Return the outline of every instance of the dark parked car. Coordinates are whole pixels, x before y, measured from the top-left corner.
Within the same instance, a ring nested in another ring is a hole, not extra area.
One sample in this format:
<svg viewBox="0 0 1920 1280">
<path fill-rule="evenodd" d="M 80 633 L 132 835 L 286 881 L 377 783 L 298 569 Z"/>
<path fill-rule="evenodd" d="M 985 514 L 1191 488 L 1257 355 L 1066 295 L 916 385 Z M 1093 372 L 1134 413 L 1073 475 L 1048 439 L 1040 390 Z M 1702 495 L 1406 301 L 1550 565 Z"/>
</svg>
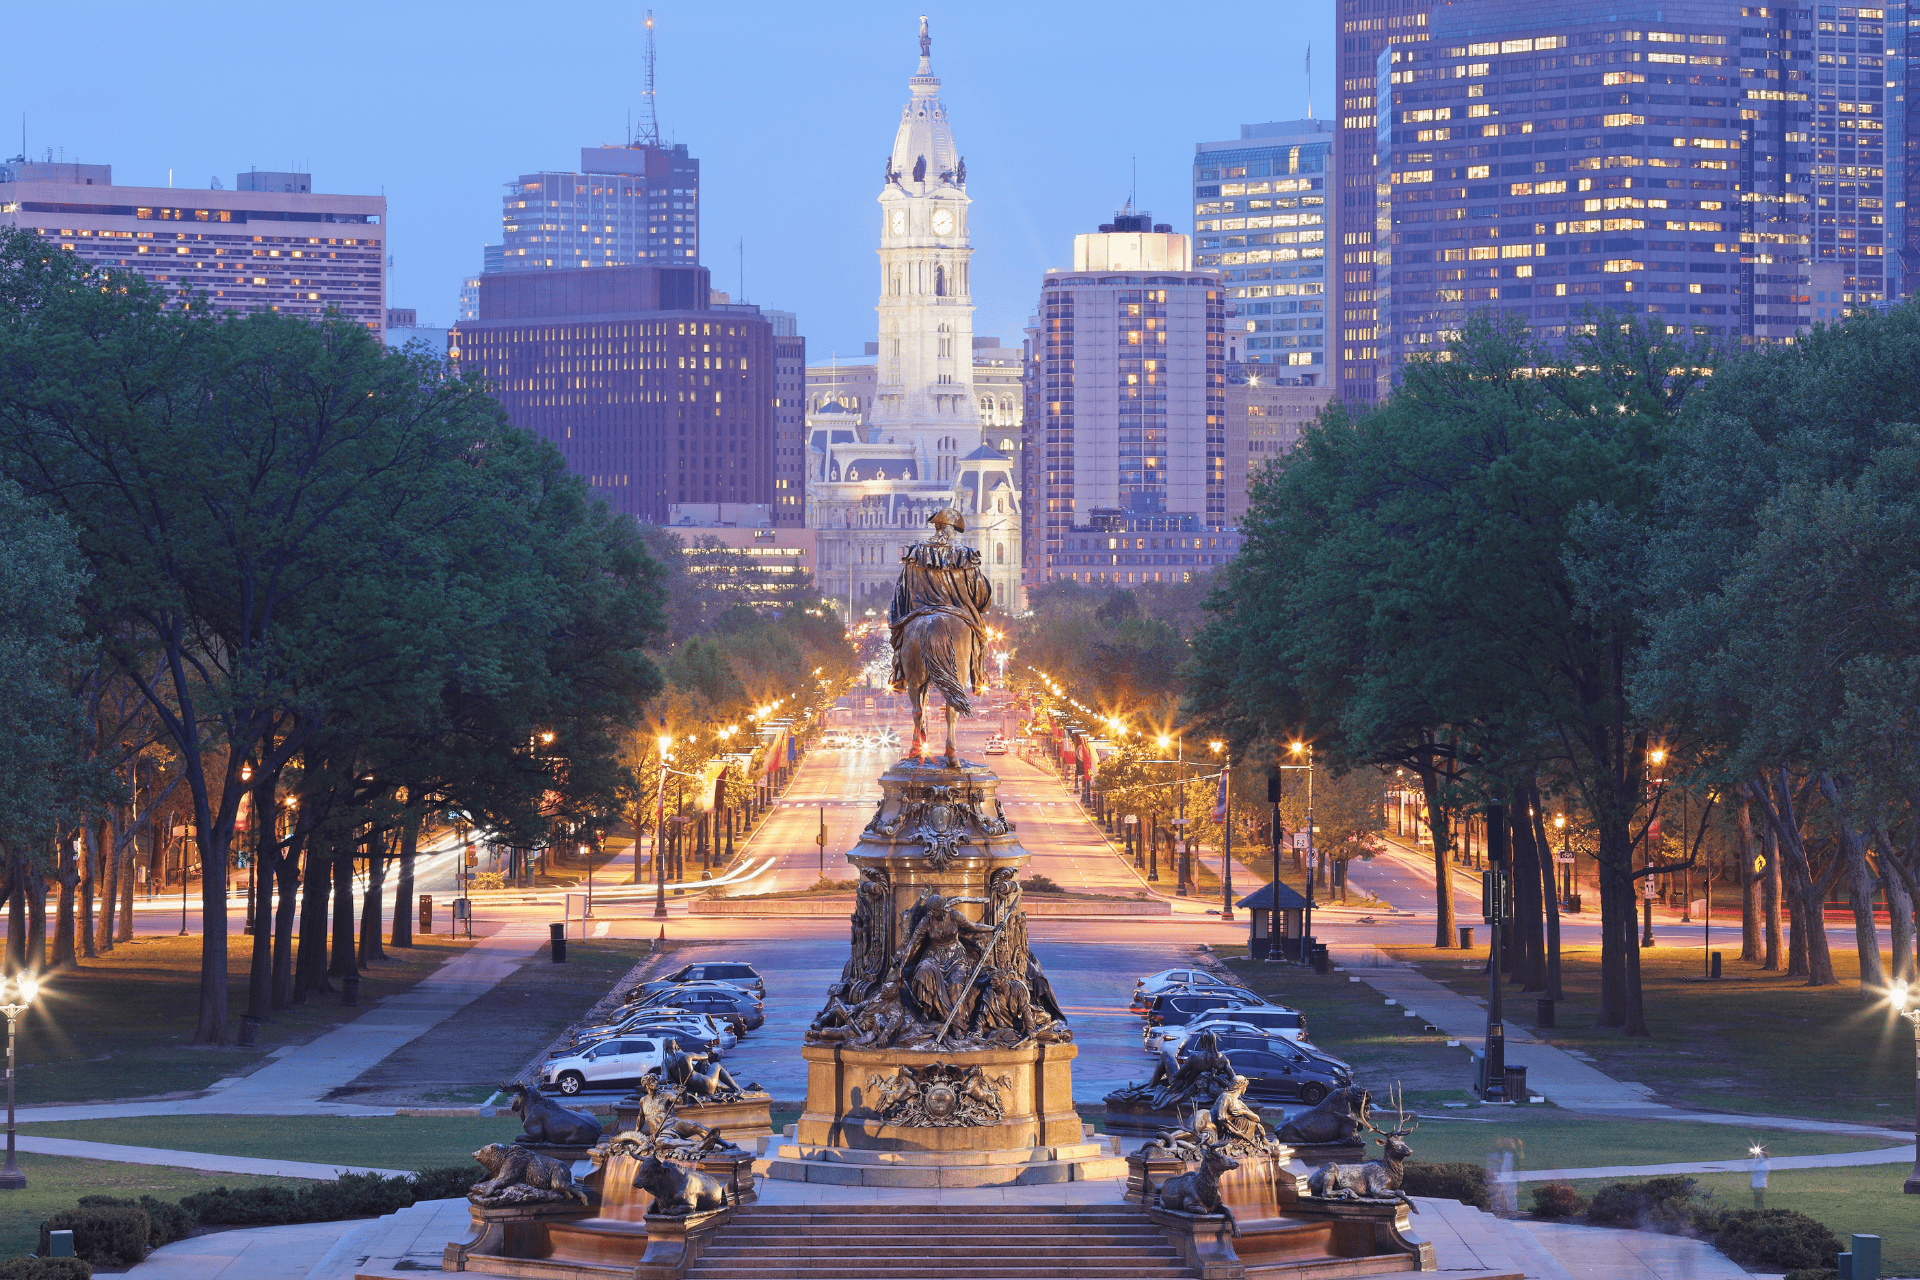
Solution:
<svg viewBox="0 0 1920 1280">
<path fill-rule="evenodd" d="M 1298 1101 L 1311 1106 L 1318 1103 L 1334 1090 L 1347 1088 L 1351 1083 L 1351 1072 L 1332 1060 L 1275 1037 L 1251 1036 L 1220 1036 L 1219 1043 L 1237 1073 L 1249 1081 L 1248 1095 L 1261 1101 Z"/>
<path fill-rule="evenodd" d="M 627 1006 L 628 1011 L 638 1008 L 669 1006 L 692 1012 L 709 1014 L 717 1019 L 729 1021 L 743 1031 L 758 1029 L 764 1024 L 764 1015 L 759 1004 L 750 993 L 718 987 L 667 988 L 651 994 L 639 1005 Z"/>
<path fill-rule="evenodd" d="M 1243 989 L 1219 988 L 1204 990 L 1171 991 L 1153 997 L 1148 1004 L 1143 1036 L 1154 1027 L 1186 1024 L 1197 1016 L 1220 1009 L 1245 1007 L 1264 1008 L 1272 1007 L 1257 994 Z"/>
<path fill-rule="evenodd" d="M 757 998 L 764 1000 L 766 992 L 764 980 L 750 964 L 738 962 L 709 961 L 689 964 L 672 973 L 640 985 L 629 993 L 629 999 L 679 985 L 698 982 L 724 982 L 752 991 Z"/>
</svg>

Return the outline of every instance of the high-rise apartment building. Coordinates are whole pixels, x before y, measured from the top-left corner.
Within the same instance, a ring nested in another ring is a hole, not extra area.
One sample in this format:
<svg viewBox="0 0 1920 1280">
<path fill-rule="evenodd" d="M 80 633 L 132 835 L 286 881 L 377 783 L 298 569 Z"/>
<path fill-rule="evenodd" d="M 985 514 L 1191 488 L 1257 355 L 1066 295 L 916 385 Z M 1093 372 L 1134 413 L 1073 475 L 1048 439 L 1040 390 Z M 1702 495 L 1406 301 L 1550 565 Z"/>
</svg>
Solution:
<svg viewBox="0 0 1920 1280">
<path fill-rule="evenodd" d="M 1246 516 L 1251 483 L 1265 465 L 1292 450 L 1303 433 L 1332 399 L 1332 388 L 1325 383 L 1307 384 L 1271 378 L 1248 366 L 1230 366 L 1226 389 L 1227 503 L 1228 524 L 1238 527 Z"/>
<path fill-rule="evenodd" d="M 0 163 L 0 226 L 26 228 L 95 265 L 136 272 L 158 287 L 174 306 L 204 294 L 217 310 L 270 311 L 316 318 L 332 310 L 381 334 L 385 320 L 385 198 L 311 192 L 310 174 L 249 172 L 238 175 L 235 191 L 114 186 L 110 166 L 16 160 Z"/>
<path fill-rule="evenodd" d="M 1063 558 L 1087 537 L 1097 514 L 1103 523 L 1100 538 L 1116 538 L 1144 520 L 1143 537 L 1212 535 L 1216 542 L 1228 519 L 1225 401 L 1226 286 L 1218 270 L 1194 270 L 1190 239 L 1140 213 L 1119 215 L 1096 233 L 1075 236 L 1072 270 L 1049 269 L 1044 278 L 1032 343 L 1036 403 L 1025 419 L 1027 470 L 1041 486 L 1028 497 L 1045 512 L 1029 524 L 1041 541 L 1028 560 L 1029 585 L 1095 569 Z"/>
<path fill-rule="evenodd" d="M 1816 50 L 1810 11 L 1713 2 L 1612 5 L 1605 14 L 1566 0 L 1473 0 L 1433 10 L 1432 41 L 1383 51 L 1379 68 L 1381 192 L 1376 231 L 1376 284 L 1385 359 L 1377 394 L 1384 395 L 1407 356 L 1440 350 L 1473 310 L 1488 307 L 1526 320 L 1547 341 L 1559 339 L 1587 306 L 1661 316 L 1669 329 L 1722 341 L 1785 340 L 1808 323 L 1813 261 L 1834 265 L 1847 301 L 1869 302 L 1884 294 L 1883 54 Z"/>
<path fill-rule="evenodd" d="M 1337 359 L 1336 393 L 1344 399 L 1365 405 L 1375 400 L 1380 382 L 1382 349 L 1376 293 L 1376 187 L 1380 116 L 1386 104 L 1378 104 L 1377 56 L 1391 44 L 1414 46 L 1425 41 L 1433 0 L 1338 0 L 1340 97 L 1339 142 L 1335 164 L 1339 187 L 1334 226 L 1338 258 L 1331 271 L 1338 338 L 1331 348 Z M 1460 0 L 1460 7 L 1472 7 L 1475 0 Z"/>
<path fill-rule="evenodd" d="M 545 171 L 522 175 L 508 186 L 503 200 L 502 239 L 497 268 L 491 262 L 495 246 L 488 246 L 487 272 L 631 265 L 657 261 L 679 266 L 697 262 L 699 242 L 699 161 L 689 156 L 686 144 L 582 147 L 580 172 Z"/>
<path fill-rule="evenodd" d="M 772 327 L 775 366 L 774 397 L 774 503 L 771 514 L 775 527 L 802 528 L 805 524 L 806 434 L 806 340 L 798 331 L 797 316 L 792 312 L 761 309 Z"/>
<path fill-rule="evenodd" d="M 754 308 L 711 309 L 708 273 L 703 267 L 650 265 L 483 274 L 478 320 L 460 322 L 454 330 L 450 358 L 485 375 L 514 422 L 555 443 L 567 461 L 614 509 L 650 523 L 666 523 L 673 504 L 734 503 L 774 505 L 775 366 L 773 325 Z"/>
<path fill-rule="evenodd" d="M 1192 185 L 1197 267 L 1218 269 L 1226 285 L 1230 311 L 1229 357 L 1247 364 L 1288 366 L 1286 376 L 1309 384 L 1328 380 L 1328 246 L 1331 224 L 1327 202 L 1334 182 L 1334 133 L 1331 121 L 1304 120 L 1242 126 L 1238 140 L 1197 143 Z"/>
</svg>

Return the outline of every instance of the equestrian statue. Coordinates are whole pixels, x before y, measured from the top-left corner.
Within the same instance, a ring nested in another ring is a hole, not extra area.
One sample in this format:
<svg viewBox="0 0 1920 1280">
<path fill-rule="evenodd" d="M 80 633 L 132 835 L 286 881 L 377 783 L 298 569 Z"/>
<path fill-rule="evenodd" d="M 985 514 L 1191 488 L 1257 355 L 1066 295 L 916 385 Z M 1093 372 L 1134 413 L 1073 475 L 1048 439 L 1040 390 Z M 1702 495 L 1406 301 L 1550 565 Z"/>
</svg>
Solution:
<svg viewBox="0 0 1920 1280">
<path fill-rule="evenodd" d="M 901 575 L 888 613 L 893 655 L 891 689 L 910 694 L 915 718 L 911 757 L 921 763 L 927 755 L 925 705 L 928 686 L 937 687 L 945 700 L 946 734 L 944 760 L 948 768 L 958 767 L 954 738 L 955 715 L 972 715 L 971 694 L 985 691 L 985 615 L 992 603 L 991 584 L 981 570 L 979 551 L 954 541 L 954 533 L 965 533 L 964 515 L 949 507 L 930 516 L 934 535 L 903 550 Z"/>
</svg>

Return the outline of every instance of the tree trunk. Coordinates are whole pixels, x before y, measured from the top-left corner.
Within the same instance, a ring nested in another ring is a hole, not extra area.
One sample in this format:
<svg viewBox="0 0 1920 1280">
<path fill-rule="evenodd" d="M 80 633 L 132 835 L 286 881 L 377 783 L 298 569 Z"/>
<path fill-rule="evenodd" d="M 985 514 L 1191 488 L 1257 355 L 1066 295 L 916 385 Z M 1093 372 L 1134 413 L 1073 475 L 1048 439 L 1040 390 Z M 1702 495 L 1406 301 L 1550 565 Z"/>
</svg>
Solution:
<svg viewBox="0 0 1920 1280">
<path fill-rule="evenodd" d="M 47 883 L 44 867 L 39 859 L 30 862 L 25 869 L 28 927 L 26 966 L 27 972 L 38 974 L 46 969 L 46 909 Z"/>
<path fill-rule="evenodd" d="M 94 911 L 95 888 L 98 876 L 101 825 L 98 820 L 88 820 L 82 824 L 81 832 L 84 843 L 83 869 L 79 887 L 79 909 L 76 921 L 76 931 L 82 955 L 86 958 L 96 958 Z"/>
<path fill-rule="evenodd" d="M 1760 962 L 1764 954 L 1762 906 L 1764 870 L 1755 870 L 1760 857 L 1759 844 L 1752 826 L 1750 806 L 1743 790 L 1736 793 L 1739 797 L 1735 810 L 1738 827 L 1741 865 L 1742 907 L 1742 950 L 1739 958 L 1745 962 Z"/>
<path fill-rule="evenodd" d="M 24 860 L 19 854 L 10 851 L 7 859 L 8 881 L 8 931 L 7 948 L 8 972 L 16 974 L 26 972 L 27 954 L 26 899 L 25 886 Z"/>
<path fill-rule="evenodd" d="M 1851 789 L 1849 780 L 1842 776 L 1822 773 L 1818 783 L 1835 817 L 1840 847 L 1839 857 L 1844 858 L 1850 905 L 1853 913 L 1860 986 L 1863 995 L 1876 999 L 1886 986 L 1873 907 L 1876 882 L 1867 862 L 1866 837 L 1847 816 L 1846 795 Z"/>
<path fill-rule="evenodd" d="M 343 843 L 337 847 L 333 867 L 333 897 L 332 944 L 329 951 L 328 977 L 342 977 L 357 976 L 358 971 L 355 963 L 355 918 L 353 896 L 353 861 L 354 843 Z"/>
<path fill-rule="evenodd" d="M 385 959 L 382 943 L 382 915 L 384 900 L 385 853 L 388 837 L 385 832 L 369 840 L 365 847 L 367 855 L 367 881 L 362 905 L 359 950 L 359 963 L 363 968 Z"/>
<path fill-rule="evenodd" d="M 1518 791 L 1520 802 L 1509 809 L 1513 824 L 1513 841 L 1515 877 L 1519 891 L 1516 895 L 1516 930 L 1520 943 L 1515 976 L 1524 991 L 1544 992 L 1547 986 L 1544 925 L 1547 901 L 1543 894 L 1543 885 L 1549 883 L 1543 875 L 1543 851 L 1537 839 L 1533 812 L 1540 801 L 1529 784 Z"/>
<path fill-rule="evenodd" d="M 116 915 L 118 908 L 118 882 L 120 862 L 118 855 L 122 826 L 123 812 L 116 806 L 109 810 L 110 818 L 100 850 L 101 865 L 104 876 L 96 938 L 98 950 L 103 954 L 110 953 L 114 948 L 117 936 Z"/>
<path fill-rule="evenodd" d="M 1449 818 L 1442 800 L 1442 783 L 1438 770 L 1431 767 L 1416 768 L 1426 798 L 1433 849 L 1436 913 L 1435 948 L 1452 950 L 1456 945 L 1456 907 L 1450 863 L 1453 851 Z"/>
<path fill-rule="evenodd" d="M 278 808 L 275 802 L 277 772 L 261 768 L 253 780 L 251 807 L 255 839 L 250 914 L 253 924 L 252 947 L 249 972 L 247 1016 L 257 1023 L 269 1020 L 272 1004 L 272 972 L 273 932 L 271 924 L 274 876 L 280 853 L 277 828 Z"/>
<path fill-rule="evenodd" d="M 1762 890 L 1764 952 L 1762 967 L 1763 971 L 1780 972 L 1782 965 L 1782 921 L 1781 914 L 1782 892 L 1782 871 L 1777 838 L 1769 825 L 1763 828 L 1762 847 L 1766 860 Z"/>
<path fill-rule="evenodd" d="M 1761 801 L 1770 826 L 1778 837 L 1787 886 L 1798 903 L 1793 941 L 1796 948 L 1804 948 L 1807 986 L 1836 985 L 1837 979 L 1833 970 L 1826 936 L 1824 909 L 1826 894 L 1846 863 L 1843 855 L 1832 858 L 1827 869 L 1818 877 L 1813 876 L 1802 842 L 1791 785 L 1791 777 L 1783 766 L 1773 770 L 1772 795 L 1762 794 Z"/>
<path fill-rule="evenodd" d="M 57 905 L 53 949 L 50 966 L 56 970 L 76 967 L 75 892 L 79 878 L 79 860 L 75 846 L 79 833 L 70 831 L 63 834 L 57 844 L 59 895 Z"/>
<path fill-rule="evenodd" d="M 332 858 L 342 850 L 331 837 L 310 837 L 306 857 L 296 975 L 292 998 L 296 1004 L 304 1002 L 309 994 L 332 991 L 328 977 L 327 946 L 328 901 L 332 882 Z"/>
<path fill-rule="evenodd" d="M 120 916 L 118 924 L 117 941 L 131 942 L 133 938 L 134 864 L 138 841 L 138 827 L 136 823 L 117 844 L 116 853 L 118 869 Z"/>
<path fill-rule="evenodd" d="M 418 839 L 423 815 L 415 809 L 407 814 L 401 828 L 398 859 L 398 875 L 392 921 L 391 944 L 396 947 L 409 947 L 413 946 L 414 874 Z"/>
<path fill-rule="evenodd" d="M 1894 868 L 1886 866 L 1887 854 L 1880 854 L 1883 865 L 1881 880 L 1886 889 L 1890 918 L 1890 980 L 1912 985 L 1916 978 L 1916 948 L 1913 899 L 1905 881 Z"/>
<path fill-rule="evenodd" d="M 310 807 L 302 806 L 298 810 L 289 842 L 278 859 L 275 875 L 278 897 L 273 926 L 272 995 L 271 1007 L 276 1011 L 288 1009 L 294 1003 L 293 980 L 294 924 L 296 919 L 301 861 L 302 855 L 309 842 L 311 828 Z"/>
</svg>

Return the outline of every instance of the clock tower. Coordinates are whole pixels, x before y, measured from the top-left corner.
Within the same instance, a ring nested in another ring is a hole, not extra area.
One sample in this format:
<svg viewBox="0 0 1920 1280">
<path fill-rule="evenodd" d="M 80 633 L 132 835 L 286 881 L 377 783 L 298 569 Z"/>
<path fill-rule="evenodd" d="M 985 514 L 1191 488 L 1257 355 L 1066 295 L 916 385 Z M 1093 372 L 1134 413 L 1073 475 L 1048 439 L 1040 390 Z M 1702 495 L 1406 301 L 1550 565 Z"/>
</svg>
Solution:
<svg viewBox="0 0 1920 1280">
<path fill-rule="evenodd" d="M 972 306 L 969 284 L 970 257 L 965 161 L 958 153 L 930 61 L 931 42 L 924 17 L 920 34 L 921 57 L 886 166 L 885 183 L 879 196 L 881 285 L 878 312 L 879 357 L 869 425 L 876 440 L 912 441 L 924 454 L 923 476 L 940 481 L 952 480 L 958 455 L 975 447 L 979 429 L 972 385 Z M 963 451 L 940 443 L 947 438 L 968 443 Z"/>
<path fill-rule="evenodd" d="M 920 28 L 920 58 L 886 163 L 879 203 L 878 348 L 871 401 L 859 426 L 810 421 L 808 526 L 818 531 L 816 575 L 824 595 L 845 607 L 850 619 L 884 614 L 899 572 L 900 549 L 924 536 L 928 516 L 949 506 L 961 511 L 968 525 L 957 539 L 978 549 L 998 607 L 1013 611 L 1022 607 L 1019 498 L 1011 460 L 984 440 L 973 381 L 973 307 L 970 295 L 969 199 L 966 164 L 957 149 L 931 66 L 931 41 L 924 16 Z"/>
</svg>

